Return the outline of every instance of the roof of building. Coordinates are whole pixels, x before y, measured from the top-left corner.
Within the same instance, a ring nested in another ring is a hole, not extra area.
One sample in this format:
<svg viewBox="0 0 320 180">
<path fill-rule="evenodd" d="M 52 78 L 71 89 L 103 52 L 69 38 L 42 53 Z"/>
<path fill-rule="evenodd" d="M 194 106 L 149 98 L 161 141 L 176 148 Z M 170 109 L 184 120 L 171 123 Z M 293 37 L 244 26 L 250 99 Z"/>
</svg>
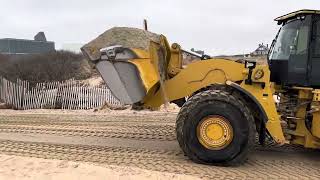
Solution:
<svg viewBox="0 0 320 180">
<path fill-rule="evenodd" d="M 295 11 L 284 15 L 276 18 L 275 21 L 276 21 L 280 22 L 285 21 L 292 18 L 302 14 L 320 14 L 320 10 L 313 10 L 307 9 L 303 9 L 301 10 Z"/>
<path fill-rule="evenodd" d="M 21 41 L 34 42 L 49 43 L 55 43 L 52 41 L 39 41 L 26 39 L 22 39 L 8 38 L 0 38 L 0 42 L 1 40 L 16 41 Z"/>
<path fill-rule="evenodd" d="M 51 41 L 47 41 L 46 37 L 44 32 L 38 32 L 34 37 L 34 39 L 30 40 L 32 39 L 28 40 L 30 39 L 24 39 L 8 38 L 0 38 L 0 41 L 16 41 L 31 42 L 38 42 L 55 43 Z"/>
<path fill-rule="evenodd" d="M 256 54 L 260 55 L 258 54 L 263 55 L 264 55 L 268 53 L 269 52 L 269 48 L 268 45 L 266 45 L 262 43 L 263 44 L 259 44 L 258 48 L 254 51 L 251 53 L 249 54 L 254 55 L 258 55 Z"/>
<path fill-rule="evenodd" d="M 269 50 L 268 46 L 267 46 L 263 44 L 259 44 L 258 48 L 254 51 L 268 51 Z"/>
</svg>

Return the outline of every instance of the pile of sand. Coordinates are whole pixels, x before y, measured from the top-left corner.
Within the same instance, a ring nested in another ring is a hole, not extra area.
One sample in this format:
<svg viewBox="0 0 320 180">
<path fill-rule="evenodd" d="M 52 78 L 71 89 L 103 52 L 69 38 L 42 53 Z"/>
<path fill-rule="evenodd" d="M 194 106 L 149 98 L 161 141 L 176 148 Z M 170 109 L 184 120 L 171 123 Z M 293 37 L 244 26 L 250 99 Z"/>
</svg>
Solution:
<svg viewBox="0 0 320 180">
<path fill-rule="evenodd" d="M 82 83 L 87 84 L 90 86 L 97 86 L 105 84 L 105 83 L 101 76 L 94 76 L 90 78 L 82 81 Z"/>
<path fill-rule="evenodd" d="M 120 45 L 124 47 L 133 48 L 135 48 L 147 50 L 149 47 L 150 41 L 159 42 L 161 37 L 157 34 L 146 31 L 141 29 L 125 27 L 115 27 L 108 30 L 81 48 L 82 52 L 86 55 L 92 60 L 96 60 L 100 58 L 100 51 L 101 49 L 109 46 Z"/>
<path fill-rule="evenodd" d="M 179 108 L 176 104 L 172 103 L 168 103 L 168 104 L 161 105 L 160 110 L 160 111 L 173 112 L 179 112 L 180 110 L 180 106 Z"/>
</svg>

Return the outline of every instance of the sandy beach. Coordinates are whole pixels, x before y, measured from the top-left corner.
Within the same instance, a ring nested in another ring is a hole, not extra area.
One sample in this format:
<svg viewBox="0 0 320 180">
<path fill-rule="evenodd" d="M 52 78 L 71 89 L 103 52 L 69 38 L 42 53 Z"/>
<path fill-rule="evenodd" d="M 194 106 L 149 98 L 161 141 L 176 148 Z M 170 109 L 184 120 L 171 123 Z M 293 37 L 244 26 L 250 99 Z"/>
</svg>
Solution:
<svg viewBox="0 0 320 180">
<path fill-rule="evenodd" d="M 104 180 L 108 179 L 117 180 L 122 180 L 126 179 L 135 180 L 145 180 L 150 179 L 165 180 L 170 179 L 179 180 L 183 180 L 200 179 L 195 177 L 186 175 L 182 175 L 167 173 L 145 170 L 130 167 L 110 166 L 98 166 L 93 164 L 73 162 L 68 161 L 56 160 L 49 160 L 45 159 L 24 157 L 3 155 L 1 153 L 0 158 L 0 180 L 69 180 Z"/>
</svg>

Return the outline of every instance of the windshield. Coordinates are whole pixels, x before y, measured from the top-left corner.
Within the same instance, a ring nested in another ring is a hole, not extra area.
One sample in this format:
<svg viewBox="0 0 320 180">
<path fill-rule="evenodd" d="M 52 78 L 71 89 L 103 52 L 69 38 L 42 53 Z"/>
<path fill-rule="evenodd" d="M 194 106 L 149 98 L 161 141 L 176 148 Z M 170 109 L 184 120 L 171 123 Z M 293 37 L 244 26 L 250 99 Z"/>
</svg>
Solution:
<svg viewBox="0 0 320 180">
<path fill-rule="evenodd" d="M 280 29 L 279 33 L 276 38 L 270 53 L 269 58 L 269 59 L 278 60 L 289 60 L 290 55 L 300 55 L 307 54 L 308 44 L 308 40 L 310 29 L 310 27 L 308 23 L 306 23 L 306 20 L 302 20 L 298 19 L 300 20 L 295 20 L 290 22 L 286 24 Z"/>
</svg>

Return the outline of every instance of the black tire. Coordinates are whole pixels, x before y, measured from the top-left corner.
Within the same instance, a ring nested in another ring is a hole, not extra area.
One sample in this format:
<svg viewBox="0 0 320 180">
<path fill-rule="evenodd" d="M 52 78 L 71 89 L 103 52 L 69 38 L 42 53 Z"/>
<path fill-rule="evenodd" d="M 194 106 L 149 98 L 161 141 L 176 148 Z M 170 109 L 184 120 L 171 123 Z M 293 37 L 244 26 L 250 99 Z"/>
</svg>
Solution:
<svg viewBox="0 0 320 180">
<path fill-rule="evenodd" d="M 248 153 L 253 149 L 255 141 L 255 124 L 254 119 L 246 105 L 235 95 L 233 95 L 226 91 L 222 90 L 214 90 L 210 89 L 194 95 L 184 104 L 179 113 L 177 118 L 176 125 L 177 140 L 184 153 L 192 160 L 197 163 L 218 165 L 227 166 L 236 166 L 245 162 L 247 158 Z M 211 115 L 216 115 L 221 116 L 227 119 L 233 128 L 233 138 L 231 143 L 226 147 L 220 150 L 212 150 L 205 147 L 200 143 L 197 137 L 197 126 L 202 119 Z"/>
</svg>

